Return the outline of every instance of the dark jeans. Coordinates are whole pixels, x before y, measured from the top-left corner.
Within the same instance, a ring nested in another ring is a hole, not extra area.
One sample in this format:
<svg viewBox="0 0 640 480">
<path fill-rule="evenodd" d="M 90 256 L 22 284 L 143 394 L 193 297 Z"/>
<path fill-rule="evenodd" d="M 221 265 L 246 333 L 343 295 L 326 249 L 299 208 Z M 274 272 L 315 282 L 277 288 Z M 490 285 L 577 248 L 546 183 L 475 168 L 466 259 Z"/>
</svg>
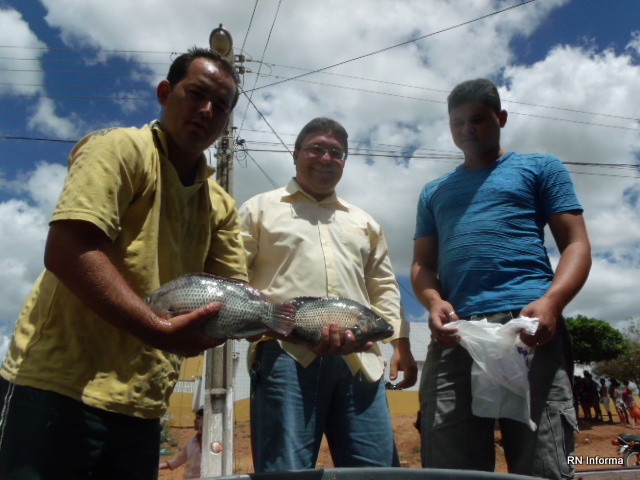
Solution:
<svg viewBox="0 0 640 480">
<path fill-rule="evenodd" d="M 101 479 L 151 480 L 157 478 L 159 459 L 160 425 L 158 419 L 141 419 L 94 408 L 60 394 L 30 387 L 16 385 L 0 378 L 0 479 L 23 480 L 52 480 Z"/>
<path fill-rule="evenodd" d="M 326 436 L 335 467 L 390 467 L 399 465 L 387 403 L 383 380 L 369 382 L 359 373 L 354 376 L 341 356 L 317 358 L 305 369 L 282 349 L 274 339 L 261 344 L 252 371 L 251 408 L 251 433 L 255 472 L 270 472 L 315 468 L 323 432 Z"/>
</svg>

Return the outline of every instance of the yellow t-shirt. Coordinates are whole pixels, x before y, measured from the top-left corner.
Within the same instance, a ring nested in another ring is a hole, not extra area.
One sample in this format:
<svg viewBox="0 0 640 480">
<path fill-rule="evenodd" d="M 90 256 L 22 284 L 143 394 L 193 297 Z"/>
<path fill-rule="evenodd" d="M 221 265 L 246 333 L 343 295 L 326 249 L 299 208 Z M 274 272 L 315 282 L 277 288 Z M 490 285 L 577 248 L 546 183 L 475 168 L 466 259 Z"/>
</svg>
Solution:
<svg viewBox="0 0 640 480">
<path fill-rule="evenodd" d="M 168 151 L 164 135 L 156 122 L 141 128 L 122 128 L 97 131 L 83 138 L 71 151 L 67 178 L 51 220 L 81 220 L 94 223 L 113 240 L 112 260 L 134 291 L 142 297 L 180 274 L 204 271 L 246 281 L 245 259 L 234 200 L 210 177 L 213 171 L 202 157 L 194 185 L 184 187 L 164 152 Z M 90 310 L 50 272 L 45 270 L 38 279 L 20 313 L 0 375 L 14 383 L 57 392 L 98 408 L 145 418 L 159 418 L 166 410 L 169 396 L 178 377 L 181 357 L 152 348 L 128 333 L 118 329 Z"/>
</svg>

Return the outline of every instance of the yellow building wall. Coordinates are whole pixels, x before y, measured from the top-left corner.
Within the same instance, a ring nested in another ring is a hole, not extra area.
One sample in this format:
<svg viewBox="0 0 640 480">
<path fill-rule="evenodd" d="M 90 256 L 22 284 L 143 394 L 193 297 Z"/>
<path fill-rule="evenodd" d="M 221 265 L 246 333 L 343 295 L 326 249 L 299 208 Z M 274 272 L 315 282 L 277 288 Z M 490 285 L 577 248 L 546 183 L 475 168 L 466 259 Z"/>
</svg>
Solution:
<svg viewBox="0 0 640 480">
<path fill-rule="evenodd" d="M 193 427 L 194 413 L 192 409 L 194 380 L 198 376 L 202 376 L 204 368 L 204 355 L 199 356 L 186 358 L 182 363 L 178 382 L 175 389 L 170 398 L 168 412 L 170 418 L 169 423 L 175 427 Z"/>
</svg>

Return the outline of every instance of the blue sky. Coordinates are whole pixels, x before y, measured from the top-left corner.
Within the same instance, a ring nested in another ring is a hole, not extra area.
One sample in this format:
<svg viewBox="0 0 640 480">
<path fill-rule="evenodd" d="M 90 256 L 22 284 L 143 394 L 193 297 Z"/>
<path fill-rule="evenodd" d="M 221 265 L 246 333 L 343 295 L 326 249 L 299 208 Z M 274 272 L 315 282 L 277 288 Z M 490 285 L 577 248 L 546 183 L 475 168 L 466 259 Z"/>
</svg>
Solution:
<svg viewBox="0 0 640 480">
<path fill-rule="evenodd" d="M 315 116 L 331 116 L 343 122 L 350 134 L 351 154 L 337 193 L 371 213 L 385 228 L 408 316 L 414 321 L 424 319 L 424 310 L 412 299 L 408 278 L 417 197 L 423 184 L 454 168 L 460 157 L 448 134 L 445 99 L 452 86 L 469 78 L 484 76 L 497 80 L 510 119 L 503 133 L 503 147 L 517 151 L 553 153 L 567 163 L 583 205 L 594 252 L 594 269 L 582 293 L 566 308 L 567 315 L 582 313 L 623 326 L 625 319 L 640 314 L 636 294 L 640 268 L 640 222 L 638 217 L 640 129 L 640 5 L 639 0 L 537 0 L 491 16 L 487 15 L 522 3 L 515 0 L 351 1 L 296 2 L 292 0 L 238 0 L 146 1 L 24 0 L 0 2 L 0 282 L 0 335 L 9 333 L 23 300 L 40 271 L 48 219 L 64 177 L 66 157 L 73 144 L 63 143 L 105 126 L 142 125 L 158 116 L 155 88 L 175 54 L 195 45 L 206 46 L 211 29 L 222 23 L 233 33 L 236 52 L 247 56 L 244 90 L 258 87 L 251 99 L 270 125 L 241 97 L 233 122 L 248 151 L 237 156 L 234 192 L 239 203 L 258 193 L 285 184 L 294 173 L 291 158 L 271 127 L 289 148 L 301 126 Z M 267 85 L 421 37 L 426 38 L 305 77 L 271 86 Z M 557 253 L 549 241 L 551 260 L 557 262 Z M 41 138 L 47 141 L 19 140 L 15 137 Z"/>
</svg>

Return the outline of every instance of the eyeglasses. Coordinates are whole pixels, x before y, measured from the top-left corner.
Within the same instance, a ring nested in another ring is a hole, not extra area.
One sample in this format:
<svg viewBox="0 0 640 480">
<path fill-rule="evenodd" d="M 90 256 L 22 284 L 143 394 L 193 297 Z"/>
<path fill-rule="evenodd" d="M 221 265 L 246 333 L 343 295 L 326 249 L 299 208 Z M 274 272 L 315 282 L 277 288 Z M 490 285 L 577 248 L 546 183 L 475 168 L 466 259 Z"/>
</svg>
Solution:
<svg viewBox="0 0 640 480">
<path fill-rule="evenodd" d="M 344 151 L 336 149 L 327 149 L 319 145 L 314 144 L 301 148 L 305 151 L 312 157 L 317 158 L 321 158 L 328 153 L 333 160 L 342 161 L 347 157 Z"/>
</svg>

